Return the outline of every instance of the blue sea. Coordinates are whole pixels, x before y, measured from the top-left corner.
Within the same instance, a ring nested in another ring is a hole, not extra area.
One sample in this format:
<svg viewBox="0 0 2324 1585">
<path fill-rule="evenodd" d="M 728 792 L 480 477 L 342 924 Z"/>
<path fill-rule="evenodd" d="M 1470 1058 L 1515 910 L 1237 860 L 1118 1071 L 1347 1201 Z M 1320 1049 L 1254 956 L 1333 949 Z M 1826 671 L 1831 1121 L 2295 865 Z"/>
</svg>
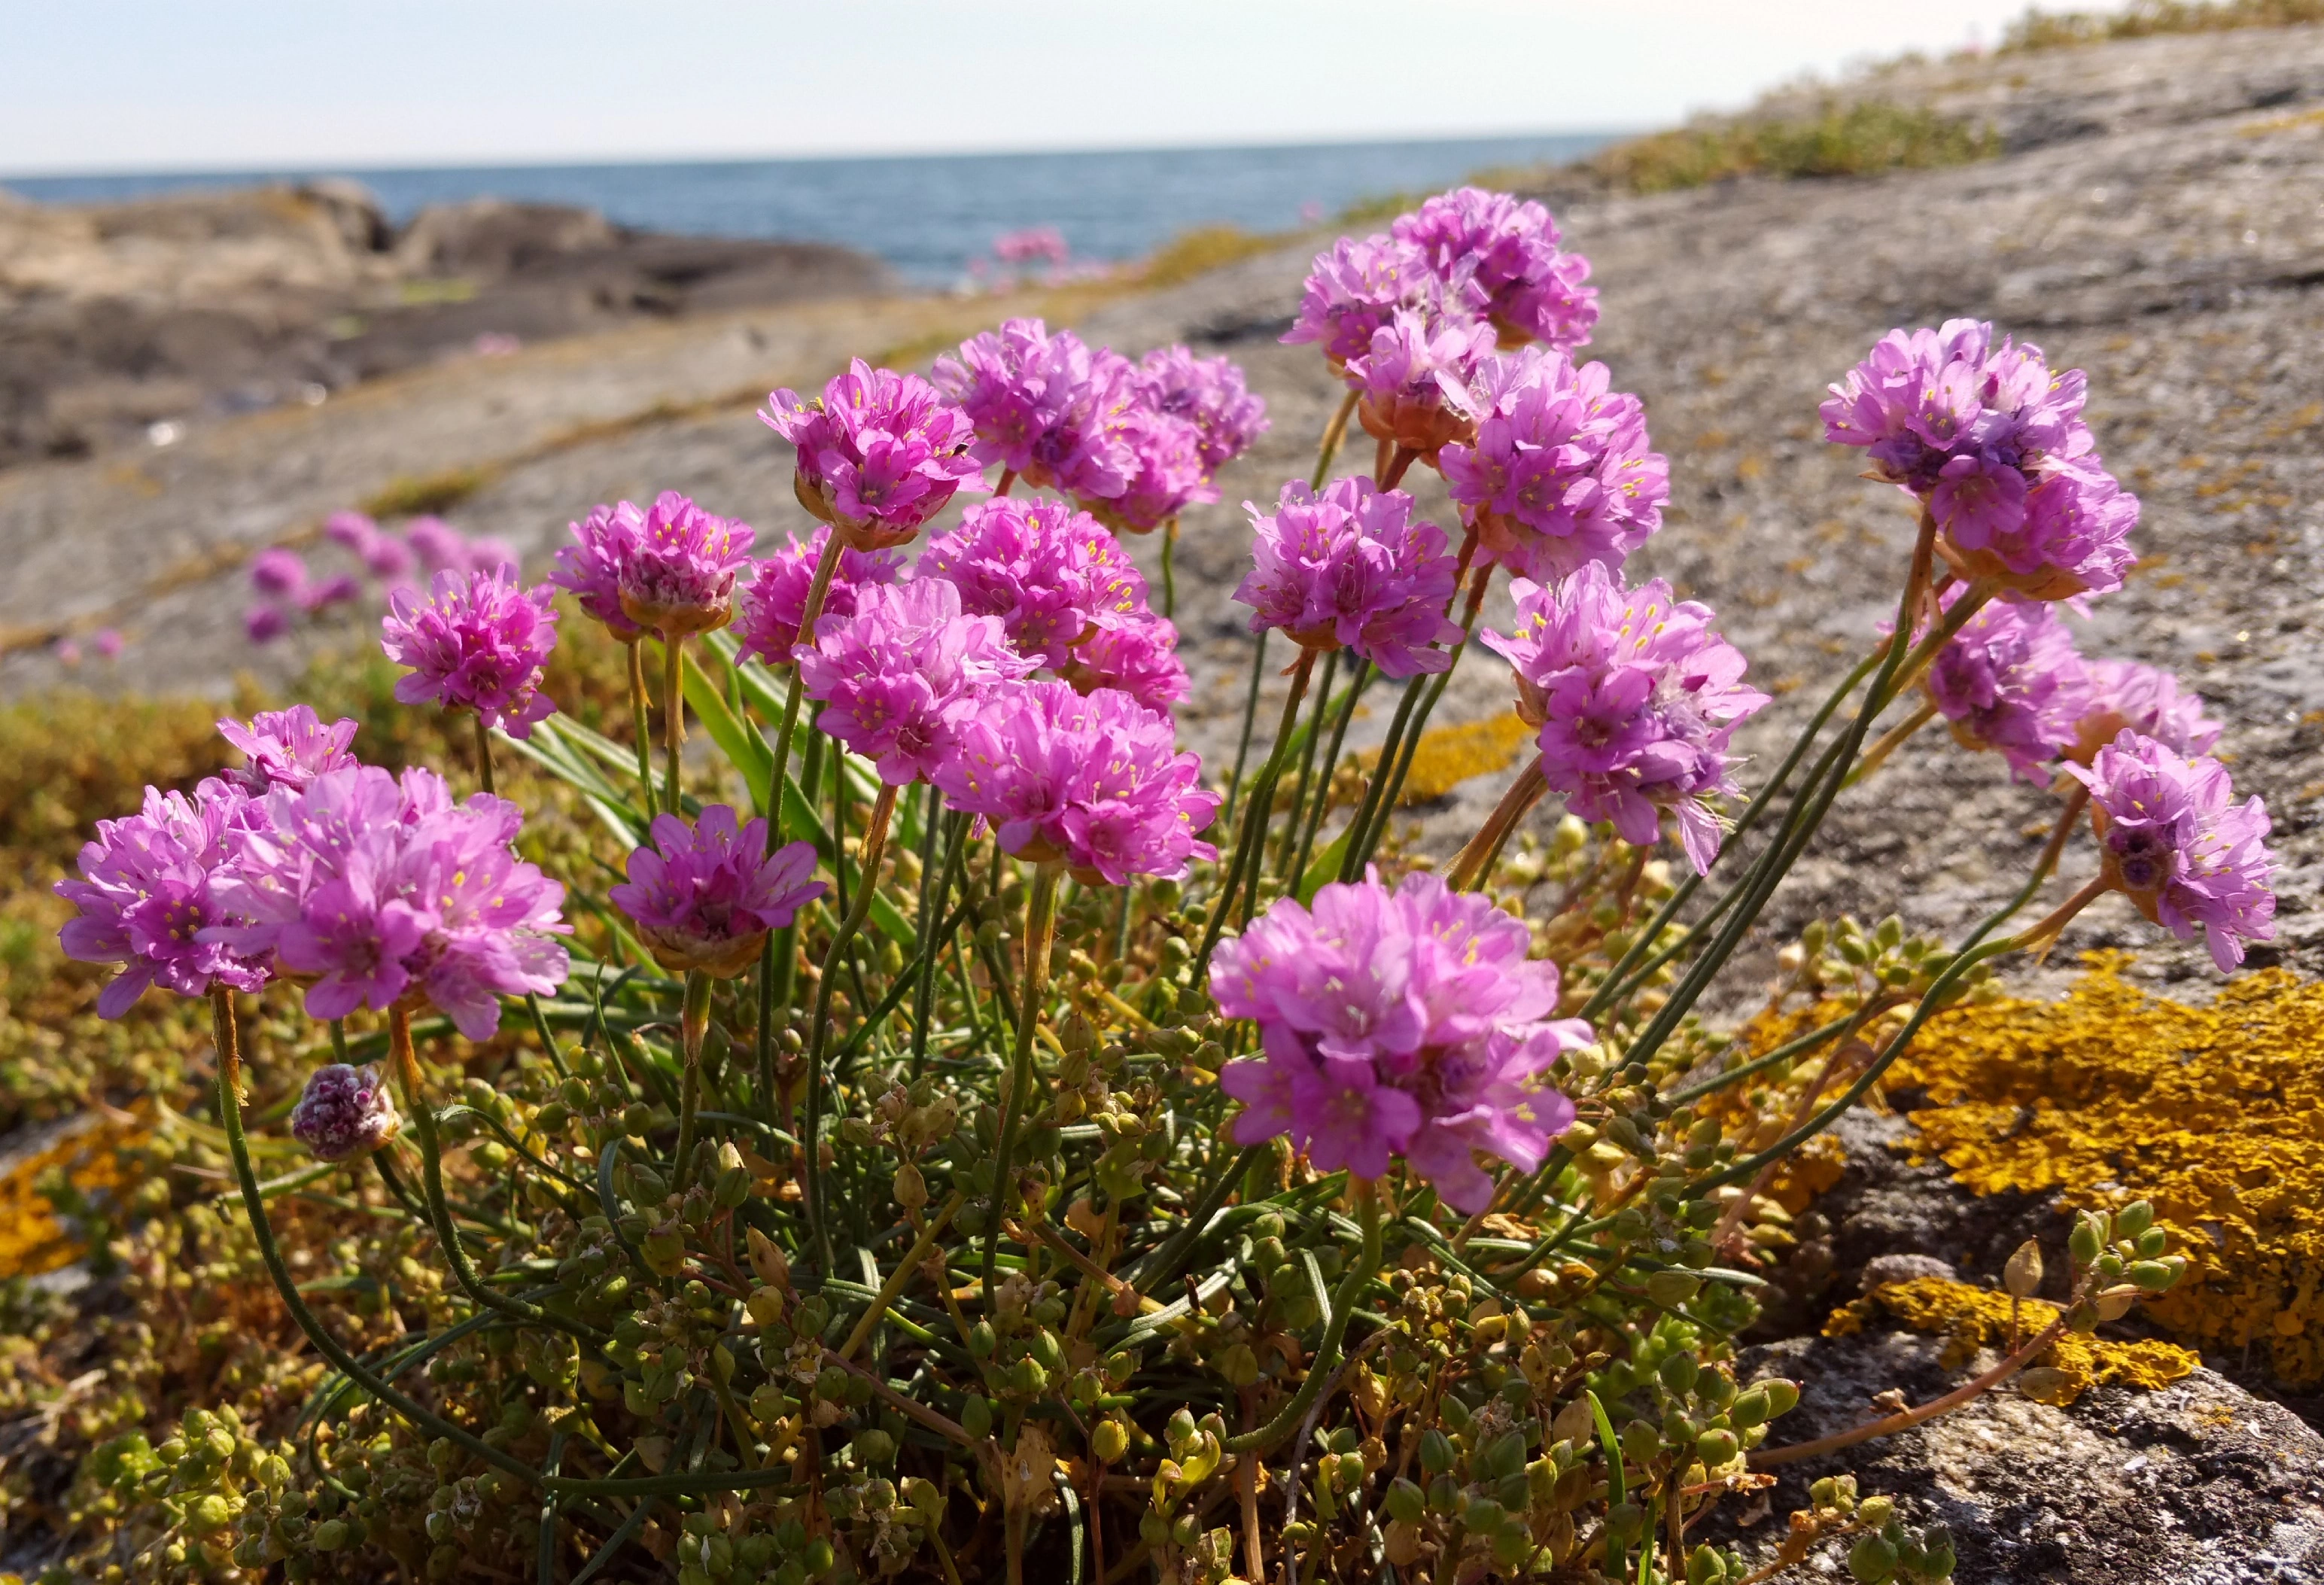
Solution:
<svg viewBox="0 0 2324 1585">
<path fill-rule="evenodd" d="M 423 206 L 484 197 L 586 206 L 623 225 L 660 232 L 835 242 L 880 255 L 913 283 L 942 287 L 964 279 L 969 260 L 987 253 L 998 235 L 1028 227 L 1056 227 L 1074 257 L 1099 262 L 1138 258 L 1188 228 L 1222 222 L 1268 232 L 1327 217 L 1364 198 L 1439 189 L 1480 170 L 1576 159 L 1612 140 L 1612 134 L 1552 134 L 1462 140 L 1080 152 L 392 170 L 325 170 L 295 166 L 228 172 L 0 178 L 0 185 L 32 201 L 86 204 L 176 190 L 344 176 L 367 185 L 399 222 Z"/>
</svg>

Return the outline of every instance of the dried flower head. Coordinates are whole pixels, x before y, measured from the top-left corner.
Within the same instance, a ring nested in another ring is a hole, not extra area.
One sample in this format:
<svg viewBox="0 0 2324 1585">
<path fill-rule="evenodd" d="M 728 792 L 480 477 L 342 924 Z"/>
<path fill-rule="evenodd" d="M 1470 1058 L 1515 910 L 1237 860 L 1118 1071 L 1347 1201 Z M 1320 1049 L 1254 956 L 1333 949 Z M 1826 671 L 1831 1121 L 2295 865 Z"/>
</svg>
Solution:
<svg viewBox="0 0 2324 1585">
<path fill-rule="evenodd" d="M 1246 502 L 1254 526 L 1254 568 L 1236 591 L 1235 599 L 1253 608 L 1251 631 L 1278 628 L 1308 650 L 1349 648 L 1392 678 L 1443 670 L 1452 664 L 1449 651 L 1431 647 L 1458 640 L 1462 631 L 1443 614 L 1454 589 L 1455 564 L 1443 531 L 1434 524 L 1412 520 L 1413 499 L 1401 490 L 1379 491 L 1360 476 L 1337 480 L 1319 494 L 1297 479 L 1285 484 L 1271 516 Z"/>
<path fill-rule="evenodd" d="M 794 493 L 810 513 L 835 527 L 846 545 L 867 552 L 903 544 L 968 481 L 980 475 L 982 465 L 967 453 L 973 435 L 969 417 L 918 376 L 871 366 L 860 358 L 827 384 L 820 400 L 805 400 L 789 388 L 775 391 L 758 417 L 798 448 Z"/>
<path fill-rule="evenodd" d="M 549 585 L 523 591 L 506 567 L 487 572 L 438 572 L 425 604 L 405 590 L 393 595 L 382 626 L 383 649 L 389 659 L 411 669 L 396 685 L 397 700 L 473 710 L 485 722 L 521 738 L 557 707 L 540 690 L 543 668 L 555 645 L 557 613 Z"/>
<path fill-rule="evenodd" d="M 329 1063 L 310 1074 L 290 1117 L 291 1133 L 320 1161 L 340 1162 L 365 1155 L 392 1140 L 400 1130 L 401 1123 L 388 1086 L 377 1067 Z"/>
<path fill-rule="evenodd" d="M 814 876 L 816 857 L 807 842 L 796 842 L 768 852 L 766 821 L 757 818 L 738 825 L 736 812 L 727 805 L 706 806 L 692 827 L 675 815 L 662 814 L 652 822 L 650 844 L 633 850 L 626 865 L 628 882 L 609 889 L 609 898 L 638 925 L 641 936 L 661 966 L 676 974 L 700 969 L 718 977 L 733 977 L 757 963 L 767 933 L 788 925 L 799 908 L 826 889 Z"/>
</svg>

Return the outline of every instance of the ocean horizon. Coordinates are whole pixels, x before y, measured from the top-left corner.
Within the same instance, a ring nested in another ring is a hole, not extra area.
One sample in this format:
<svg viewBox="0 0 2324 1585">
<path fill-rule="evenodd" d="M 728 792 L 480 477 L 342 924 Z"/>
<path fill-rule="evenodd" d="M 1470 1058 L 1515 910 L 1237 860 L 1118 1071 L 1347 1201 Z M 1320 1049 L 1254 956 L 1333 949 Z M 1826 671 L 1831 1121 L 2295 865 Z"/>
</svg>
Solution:
<svg viewBox="0 0 2324 1585">
<path fill-rule="evenodd" d="M 487 198 L 590 207 L 619 225 L 665 233 L 836 243 L 876 255 L 916 286 L 944 287 L 969 279 L 970 261 L 986 255 L 1000 236 L 1033 228 L 1055 228 L 1074 259 L 1104 263 L 1141 257 L 1187 229 L 1222 224 L 1265 233 L 1323 219 L 1364 198 L 1445 188 L 1480 170 L 1577 160 L 1624 134 L 1558 133 L 1481 138 L 1054 152 L 361 169 L 288 164 L 244 170 L 0 177 L 0 188 L 38 203 L 98 203 L 176 192 L 344 177 L 367 187 L 399 224 L 425 206 Z"/>
</svg>

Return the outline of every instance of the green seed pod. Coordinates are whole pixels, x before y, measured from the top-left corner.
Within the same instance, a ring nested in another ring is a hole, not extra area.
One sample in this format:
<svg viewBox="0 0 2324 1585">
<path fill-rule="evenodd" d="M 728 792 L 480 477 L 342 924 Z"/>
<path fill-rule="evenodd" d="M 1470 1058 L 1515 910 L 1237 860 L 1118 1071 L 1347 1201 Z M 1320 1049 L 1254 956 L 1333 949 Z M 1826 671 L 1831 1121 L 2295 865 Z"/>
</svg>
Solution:
<svg viewBox="0 0 2324 1585">
<path fill-rule="evenodd" d="M 1126 1455 L 1129 1445 L 1129 1435 L 1126 1428 L 1119 1418 L 1110 1417 L 1100 1421 L 1093 1429 L 1091 1438 L 1092 1451 L 1101 1462 L 1111 1463 L 1118 1461 Z"/>
<path fill-rule="evenodd" d="M 1648 1463 L 1661 1451 L 1663 1442 L 1660 1428 L 1652 1423 L 1642 1419 L 1633 1419 L 1623 1427 L 1619 1436 L 1619 1444 L 1623 1454 L 1629 1461 L 1642 1465 Z"/>
<path fill-rule="evenodd" d="M 1864 1526 L 1876 1530 L 1885 1529 L 1895 1516 L 1894 1498 L 1882 1495 L 1877 1495 L 1864 1499 L 1858 1511 L 1858 1518 Z"/>
<path fill-rule="evenodd" d="M 1687 1585 L 1720 1585 L 1726 1577 L 1723 1561 L 1714 1548 L 1706 1545 L 1696 1547 L 1688 1559 L 1687 1571 Z"/>
<path fill-rule="evenodd" d="M 990 1435 L 993 1419 L 993 1410 L 990 1400 L 982 1395 L 971 1394 L 965 1397 L 961 1415 L 961 1425 L 971 1436 L 980 1440 Z"/>
<path fill-rule="evenodd" d="M 1735 1428 L 1747 1429 L 1763 1424 L 1770 1417 L 1772 1410 L 1769 1397 L 1763 1386 L 1757 1385 L 1739 1392 L 1726 1412 L 1728 1418 Z"/>
<path fill-rule="evenodd" d="M 1643 1531 L 1646 1519 L 1644 1509 L 1637 1503 L 1625 1501 L 1611 1506 L 1608 1510 L 1605 1525 L 1608 1535 L 1614 1540 L 1626 1544 L 1636 1539 Z"/>
<path fill-rule="evenodd" d="M 1715 1470 L 1730 1462 L 1738 1455 L 1738 1441 L 1732 1430 L 1714 1429 L 1704 1433 L 1696 1440 L 1695 1454 L 1708 1468 Z"/>
<path fill-rule="evenodd" d="M 1470 1500 L 1462 1513 L 1462 1521 L 1471 1531 L 1480 1534 L 1489 1534 L 1499 1527 L 1505 1517 L 1505 1511 L 1499 1503 L 1489 1498 L 1480 1497 Z"/>
<path fill-rule="evenodd" d="M 852 1443 L 857 1461 L 868 1466 L 881 1466 L 890 1462 L 896 1455 L 897 1444 L 888 1433 L 876 1429 L 859 1432 Z"/>
<path fill-rule="evenodd" d="M 1876 1534 L 1863 1536 L 1853 1546 L 1848 1555 L 1847 1566 L 1851 1576 L 1861 1585 L 1883 1585 L 1894 1576 L 1896 1560 L 1896 1548 L 1883 1536 Z"/>
<path fill-rule="evenodd" d="M 318 1525 L 309 1536 L 309 1544 L 318 1551 L 333 1552 L 345 1548 L 348 1542 L 348 1525 L 345 1520 L 332 1519 Z M 204 1500 L 221 1500 L 212 1498 Z"/>
<path fill-rule="evenodd" d="M 2076 1221 L 2069 1240 L 2070 1255 L 2078 1265 L 2088 1266 L 2098 1260 L 2105 1241 L 2103 1228 L 2091 1215 L 2086 1213 Z"/>
<path fill-rule="evenodd" d="M 1692 1355 L 1681 1353 L 1670 1356 L 1662 1362 L 1657 1372 L 1663 1385 L 1674 1393 L 1683 1395 L 1690 1394 L 1700 1373 L 1700 1363 Z"/>
<path fill-rule="evenodd" d="M 1439 1474 L 1431 1480 L 1426 1492 L 1426 1507 L 1430 1512 L 1440 1515 L 1451 1515 L 1459 1509 L 1462 1495 L 1459 1484 L 1451 1474 Z"/>
<path fill-rule="evenodd" d="M 1774 1419 L 1787 1414 L 1798 1405 L 1801 1390 L 1797 1384 L 1780 1378 L 1767 1378 L 1754 1385 L 1766 1396 L 1768 1405 L 1767 1418 Z"/>
<path fill-rule="evenodd" d="M 1050 1373 L 1035 1359 L 1029 1355 L 1019 1360 L 1010 1374 L 1010 1385 L 1016 1392 L 1028 1396 L 1037 1396 L 1047 1389 Z"/>
<path fill-rule="evenodd" d="M 830 1571 L 835 1561 L 835 1553 L 832 1543 L 825 1537 L 817 1536 L 809 1540 L 803 1553 L 801 1559 L 810 1578 L 820 1578 Z"/>
<path fill-rule="evenodd" d="M 2135 1243 L 2135 1251 L 2142 1259 L 2153 1259 L 2163 1253 L 2168 1244 L 2168 1235 L 2164 1229 L 2150 1227 L 2137 1235 Z"/>
<path fill-rule="evenodd" d="M 1385 1497 L 1385 1506 L 1391 1520 L 1408 1525 L 1417 1525 L 1424 1516 L 1425 1503 L 1422 1489 L 1408 1479 L 1398 1478 L 1390 1484 Z"/>
<path fill-rule="evenodd" d="M 1526 1449 L 1525 1433 L 1520 1431 L 1511 1431 L 1494 1442 L 1485 1453 L 1485 1465 L 1494 1478 L 1504 1478 L 1522 1472 L 1526 1463 Z"/>
<path fill-rule="evenodd" d="M 2114 1220 L 2114 1233 L 2118 1238 L 2135 1240 L 2153 1224 L 2153 1207 L 2150 1202 L 2141 1200 L 2124 1206 L 2116 1214 Z"/>
<path fill-rule="evenodd" d="M 2130 1280 L 2142 1289 L 2150 1292 L 2162 1292 L 2172 1286 L 2176 1275 L 2171 1267 L 2158 1261 L 2142 1260 L 2131 1266 L 2128 1270 Z"/>
<path fill-rule="evenodd" d="M 1422 1434 L 1418 1450 L 1419 1461 L 1424 1472 L 1433 1476 L 1448 1471 L 1455 1461 L 1456 1454 L 1452 1443 L 1442 1431 L 1432 1428 Z"/>
<path fill-rule="evenodd" d="M 1468 1427 L 1472 1413 L 1465 1402 L 1447 1392 L 1439 1401 L 1439 1417 L 1455 1433 L 1464 1432 Z"/>
</svg>

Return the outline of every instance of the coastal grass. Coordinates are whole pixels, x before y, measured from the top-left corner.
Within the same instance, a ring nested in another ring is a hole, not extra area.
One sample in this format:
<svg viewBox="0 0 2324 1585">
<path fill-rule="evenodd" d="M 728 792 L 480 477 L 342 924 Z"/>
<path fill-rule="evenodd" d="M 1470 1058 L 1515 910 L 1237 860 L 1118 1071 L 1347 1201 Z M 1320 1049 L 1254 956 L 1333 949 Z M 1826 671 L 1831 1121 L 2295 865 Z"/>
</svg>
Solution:
<svg viewBox="0 0 2324 1585">
<path fill-rule="evenodd" d="M 2324 0 L 2135 0 L 2129 5 L 2115 10 L 2050 12 L 2035 7 L 2008 27 L 1997 52 L 2010 54 L 2168 34 L 2183 34 L 2310 24 L 2324 22 Z"/>
<path fill-rule="evenodd" d="M 1752 176 L 1787 180 L 1867 177 L 1895 170 L 1960 166 L 1999 154 L 1999 139 L 1990 129 L 1921 106 L 1870 98 L 1847 103 L 1829 99 L 1811 115 L 1782 117 L 1751 117 L 1682 127 L 1612 145 L 1583 163 L 1618 190 L 1643 194 L 1684 189 Z"/>
</svg>

